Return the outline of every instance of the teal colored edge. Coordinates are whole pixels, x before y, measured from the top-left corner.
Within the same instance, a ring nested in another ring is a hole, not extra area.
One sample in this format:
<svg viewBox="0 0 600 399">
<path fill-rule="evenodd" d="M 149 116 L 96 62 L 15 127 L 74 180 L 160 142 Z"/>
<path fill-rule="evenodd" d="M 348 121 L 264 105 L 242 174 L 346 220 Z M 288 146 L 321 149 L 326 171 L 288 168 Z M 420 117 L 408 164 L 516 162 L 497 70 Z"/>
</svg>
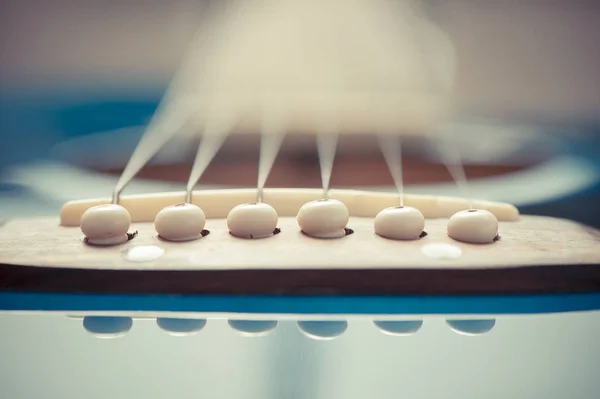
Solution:
<svg viewBox="0 0 600 399">
<path fill-rule="evenodd" d="M 176 295 L 97 295 L 75 294 L 19 293 L 0 292 L 0 311 L 121 311 L 178 312 L 235 313 L 268 314 L 355 314 L 384 315 L 439 314 L 534 314 L 600 310 L 600 293 L 556 295 L 461 296 L 396 296 L 392 297 L 360 296 L 202 296 Z"/>
</svg>

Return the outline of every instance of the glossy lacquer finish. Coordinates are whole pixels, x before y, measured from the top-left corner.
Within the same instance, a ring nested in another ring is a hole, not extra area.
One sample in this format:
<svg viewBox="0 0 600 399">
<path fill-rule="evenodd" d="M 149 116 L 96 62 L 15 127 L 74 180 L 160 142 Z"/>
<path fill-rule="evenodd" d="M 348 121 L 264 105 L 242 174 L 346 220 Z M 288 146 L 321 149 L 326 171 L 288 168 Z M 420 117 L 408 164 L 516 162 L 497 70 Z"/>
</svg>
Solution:
<svg viewBox="0 0 600 399">
<path fill-rule="evenodd" d="M 96 313 L 87 315 L 3 313 L 0 317 L 0 396 L 14 399 L 43 397 L 80 398 L 83 392 L 88 399 L 120 398 L 197 398 L 200 393 L 202 397 L 236 398 L 335 398 L 360 399 L 368 397 L 389 398 L 407 397 L 420 398 L 590 398 L 600 389 L 596 365 L 600 355 L 600 349 L 595 343 L 600 335 L 600 311 L 537 315 L 464 317 L 419 315 L 403 318 L 363 316 L 320 318 L 269 317 L 251 319 L 172 314 L 162 314 L 158 317 L 102 316 Z"/>
</svg>

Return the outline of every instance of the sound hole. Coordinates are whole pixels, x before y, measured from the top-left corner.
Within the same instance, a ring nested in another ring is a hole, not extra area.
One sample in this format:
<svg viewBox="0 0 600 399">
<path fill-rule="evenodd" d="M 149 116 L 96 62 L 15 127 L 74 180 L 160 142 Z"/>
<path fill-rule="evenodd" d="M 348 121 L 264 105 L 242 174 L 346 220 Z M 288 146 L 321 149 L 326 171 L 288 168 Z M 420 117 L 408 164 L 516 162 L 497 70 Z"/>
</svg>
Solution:
<svg viewBox="0 0 600 399">
<path fill-rule="evenodd" d="M 380 156 L 339 155 L 335 161 L 335 166 L 332 171 L 331 186 L 339 188 L 359 187 L 391 186 L 393 183 L 389 175 L 387 166 Z M 250 157 L 239 159 L 218 155 L 202 177 L 202 183 L 208 185 L 227 185 L 243 187 L 251 187 L 256 184 L 257 174 L 257 159 Z M 290 187 L 295 188 L 321 186 L 319 163 L 311 157 L 305 157 L 294 159 L 285 159 L 281 157 L 276 160 L 268 179 L 268 187 Z M 452 182 L 452 178 L 444 164 L 431 162 L 426 160 L 404 157 L 404 179 L 406 184 L 428 184 Z M 166 165 L 149 165 L 140 172 L 137 177 L 168 182 L 186 182 L 189 176 L 190 165 L 185 163 Z M 466 176 L 470 179 L 485 178 L 508 174 L 526 169 L 531 165 L 465 165 Z M 117 176 L 121 175 L 122 169 L 107 169 L 101 171 Z"/>
</svg>

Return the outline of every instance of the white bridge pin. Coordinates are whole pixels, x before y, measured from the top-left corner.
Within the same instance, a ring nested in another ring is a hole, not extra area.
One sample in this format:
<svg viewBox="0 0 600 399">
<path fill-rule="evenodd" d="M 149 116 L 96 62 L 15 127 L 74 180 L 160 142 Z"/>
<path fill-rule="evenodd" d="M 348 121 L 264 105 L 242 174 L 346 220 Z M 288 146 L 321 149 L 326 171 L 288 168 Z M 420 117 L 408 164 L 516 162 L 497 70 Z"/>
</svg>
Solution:
<svg viewBox="0 0 600 399">
<path fill-rule="evenodd" d="M 154 222 L 155 228 L 159 236 L 164 239 L 170 241 L 188 241 L 197 239 L 208 234 L 208 230 L 204 230 L 206 223 L 206 216 L 202 209 L 194 204 L 185 203 L 166 207 L 161 210 L 157 215 Z"/>
<path fill-rule="evenodd" d="M 351 233 L 352 231 L 346 228 L 349 218 L 349 212 L 347 206 L 340 201 L 332 199 L 321 199 L 323 200 L 312 201 L 305 204 L 301 207 L 297 215 L 297 221 L 302 232 L 309 236 L 317 238 L 339 238 Z"/>
<path fill-rule="evenodd" d="M 450 217 L 447 228 L 448 236 L 458 241 L 469 243 L 480 244 L 491 243 L 495 241 L 499 238 L 498 233 L 498 219 L 490 212 L 485 210 L 469 209 L 471 210 L 461 211 Z"/>
<path fill-rule="evenodd" d="M 278 214 L 272 206 L 264 203 L 251 203 L 249 204 L 242 204 L 235 207 L 231 210 L 227 218 L 227 226 L 231 234 L 237 237 L 244 238 L 262 238 L 269 237 L 280 232 L 277 230 Z"/>
<path fill-rule="evenodd" d="M 123 207 L 117 204 L 106 204 L 90 207 L 84 212 L 81 217 L 80 227 L 86 238 L 86 242 L 90 244 L 104 246 L 122 244 L 133 238 L 136 234 L 127 234 L 131 224 L 131 217 L 128 211 Z"/>
<path fill-rule="evenodd" d="M 416 208 L 404 206 L 385 208 L 375 217 L 374 224 L 375 232 L 382 237 L 399 240 L 415 240 L 421 237 L 423 234 L 425 223 L 425 219 L 422 213 Z"/>
</svg>

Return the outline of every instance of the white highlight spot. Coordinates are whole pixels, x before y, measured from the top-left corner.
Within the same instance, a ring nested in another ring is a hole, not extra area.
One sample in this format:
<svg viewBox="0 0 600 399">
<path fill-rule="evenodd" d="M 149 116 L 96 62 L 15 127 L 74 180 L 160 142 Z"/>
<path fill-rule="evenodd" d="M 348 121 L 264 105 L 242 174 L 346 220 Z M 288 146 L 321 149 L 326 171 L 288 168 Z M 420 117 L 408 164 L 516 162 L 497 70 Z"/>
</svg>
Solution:
<svg viewBox="0 0 600 399">
<path fill-rule="evenodd" d="M 432 244 L 427 244 L 421 247 L 421 251 L 425 256 L 436 259 L 454 259 L 459 258 L 462 254 L 462 250 L 458 246 L 450 244 L 442 243 L 434 243 Z"/>
<path fill-rule="evenodd" d="M 147 246 L 136 246 L 128 249 L 123 252 L 123 257 L 127 260 L 133 262 L 146 262 L 155 260 L 161 257 L 165 253 L 164 249 L 158 246 L 149 245 Z"/>
</svg>

